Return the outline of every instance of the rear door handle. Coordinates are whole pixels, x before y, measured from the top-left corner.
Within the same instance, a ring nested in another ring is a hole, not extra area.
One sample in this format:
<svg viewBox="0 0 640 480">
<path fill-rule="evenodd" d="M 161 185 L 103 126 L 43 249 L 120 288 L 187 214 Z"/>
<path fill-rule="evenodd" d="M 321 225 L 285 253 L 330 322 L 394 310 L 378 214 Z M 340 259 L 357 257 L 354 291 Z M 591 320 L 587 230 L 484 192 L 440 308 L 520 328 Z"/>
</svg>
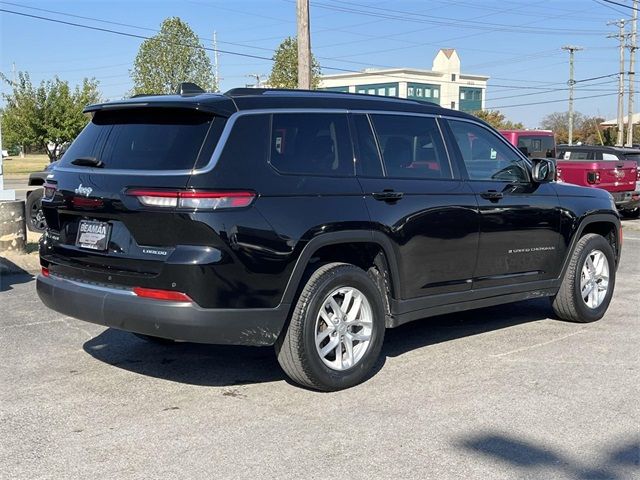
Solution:
<svg viewBox="0 0 640 480">
<path fill-rule="evenodd" d="M 390 190 L 385 190 L 381 192 L 373 192 L 372 195 L 374 199 L 381 201 L 392 202 L 400 200 L 403 196 L 403 192 L 397 192 Z"/>
<path fill-rule="evenodd" d="M 488 200 L 495 201 L 502 199 L 504 197 L 503 193 L 493 190 L 488 190 L 490 191 L 483 192 L 479 195 L 483 198 Z"/>
</svg>

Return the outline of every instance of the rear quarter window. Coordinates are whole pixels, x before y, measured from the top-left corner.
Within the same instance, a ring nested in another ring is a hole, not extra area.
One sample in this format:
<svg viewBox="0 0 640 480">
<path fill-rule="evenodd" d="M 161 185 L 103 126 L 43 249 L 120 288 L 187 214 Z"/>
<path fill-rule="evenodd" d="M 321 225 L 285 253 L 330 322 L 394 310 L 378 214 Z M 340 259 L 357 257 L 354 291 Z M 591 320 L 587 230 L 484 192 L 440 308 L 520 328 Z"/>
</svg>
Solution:
<svg viewBox="0 0 640 480">
<path fill-rule="evenodd" d="M 566 150 L 562 150 L 558 152 L 558 160 L 562 161 L 563 160 L 572 160 L 570 161 L 579 160 L 595 160 L 595 155 L 593 151 L 578 151 Z"/>
<path fill-rule="evenodd" d="M 206 152 L 210 154 L 215 146 L 215 140 L 208 141 L 208 148 L 204 148 L 211 127 L 215 120 L 211 114 L 185 109 L 155 109 L 144 109 L 104 111 L 97 111 L 89 123 L 68 149 L 61 161 L 62 166 L 74 166 L 71 162 L 80 157 L 92 157 L 103 161 L 105 169 L 144 170 L 177 170 L 190 169 L 194 167 L 201 153 Z"/>
</svg>

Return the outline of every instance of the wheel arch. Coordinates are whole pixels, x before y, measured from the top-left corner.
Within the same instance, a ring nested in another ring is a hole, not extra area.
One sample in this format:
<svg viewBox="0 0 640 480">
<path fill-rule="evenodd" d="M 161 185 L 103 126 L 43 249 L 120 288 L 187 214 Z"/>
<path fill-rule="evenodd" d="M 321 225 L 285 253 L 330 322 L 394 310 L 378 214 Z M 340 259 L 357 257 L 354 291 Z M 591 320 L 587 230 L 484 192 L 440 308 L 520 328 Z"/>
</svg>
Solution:
<svg viewBox="0 0 640 480">
<path fill-rule="evenodd" d="M 567 269 L 571 258 L 574 253 L 576 245 L 580 238 L 587 234 L 593 233 L 601 235 L 609 242 L 613 249 L 616 261 L 616 268 L 619 263 L 621 252 L 622 241 L 621 224 L 618 216 L 612 213 L 600 213 L 588 215 L 583 218 L 578 226 L 572 239 L 568 254 L 565 259 L 562 271 L 560 278 L 564 278 Z"/>
<path fill-rule="evenodd" d="M 391 242 L 388 238 L 381 233 L 368 230 L 355 230 L 326 233 L 313 238 L 306 244 L 297 260 L 284 292 L 282 303 L 292 304 L 303 283 L 308 267 L 316 262 L 339 261 L 354 264 L 363 268 L 369 263 L 377 268 L 388 282 L 388 294 L 395 297 L 400 293 L 399 271 Z M 370 262 L 365 261 L 370 258 Z"/>
</svg>

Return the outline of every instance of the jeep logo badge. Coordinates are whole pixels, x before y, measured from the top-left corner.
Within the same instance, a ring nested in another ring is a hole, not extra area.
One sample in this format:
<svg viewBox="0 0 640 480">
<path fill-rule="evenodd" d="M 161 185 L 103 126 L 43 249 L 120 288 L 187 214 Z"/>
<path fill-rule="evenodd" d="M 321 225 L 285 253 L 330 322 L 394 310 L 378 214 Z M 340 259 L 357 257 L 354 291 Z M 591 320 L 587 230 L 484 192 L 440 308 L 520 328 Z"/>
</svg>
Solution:
<svg viewBox="0 0 640 480">
<path fill-rule="evenodd" d="M 90 195 L 93 190 L 91 187 L 83 187 L 81 183 L 75 190 L 74 192 L 79 195 L 83 195 L 87 197 L 90 196 Z"/>
</svg>

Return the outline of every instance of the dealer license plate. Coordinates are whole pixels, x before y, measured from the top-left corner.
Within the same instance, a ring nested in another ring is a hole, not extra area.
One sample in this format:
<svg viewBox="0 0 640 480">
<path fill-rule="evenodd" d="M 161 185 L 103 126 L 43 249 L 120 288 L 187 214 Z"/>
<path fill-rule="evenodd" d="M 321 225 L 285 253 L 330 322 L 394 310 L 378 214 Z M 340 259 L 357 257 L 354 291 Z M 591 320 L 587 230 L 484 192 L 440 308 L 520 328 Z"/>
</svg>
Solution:
<svg viewBox="0 0 640 480">
<path fill-rule="evenodd" d="M 83 248 L 99 251 L 103 251 L 107 250 L 110 232 L 110 225 L 106 222 L 84 220 L 80 220 L 76 242 L 76 246 Z"/>
</svg>

